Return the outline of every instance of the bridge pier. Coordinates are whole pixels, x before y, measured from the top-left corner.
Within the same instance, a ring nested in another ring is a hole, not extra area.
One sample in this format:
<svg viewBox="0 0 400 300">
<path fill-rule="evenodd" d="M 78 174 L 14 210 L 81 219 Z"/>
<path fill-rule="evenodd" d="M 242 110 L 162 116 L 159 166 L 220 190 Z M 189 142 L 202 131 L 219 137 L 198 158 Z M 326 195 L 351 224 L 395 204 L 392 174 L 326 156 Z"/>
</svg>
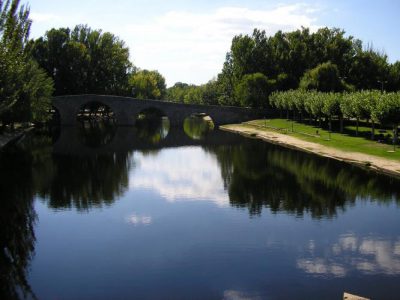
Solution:
<svg viewBox="0 0 400 300">
<path fill-rule="evenodd" d="M 90 103 L 99 103 L 108 106 L 114 113 L 117 125 L 122 126 L 134 126 L 136 117 L 144 109 L 155 108 L 163 111 L 170 121 L 171 126 L 182 126 L 185 118 L 195 113 L 204 113 L 210 116 L 216 125 L 244 122 L 253 119 L 265 117 L 267 113 L 271 115 L 275 114 L 275 110 L 270 110 L 266 111 L 247 108 L 222 106 L 198 105 L 171 102 L 154 100 L 143 100 L 125 97 L 93 95 L 75 95 L 71 96 L 59 96 L 53 98 L 53 105 L 59 112 L 61 125 L 72 126 L 77 125 L 77 114 L 82 107 Z"/>
</svg>

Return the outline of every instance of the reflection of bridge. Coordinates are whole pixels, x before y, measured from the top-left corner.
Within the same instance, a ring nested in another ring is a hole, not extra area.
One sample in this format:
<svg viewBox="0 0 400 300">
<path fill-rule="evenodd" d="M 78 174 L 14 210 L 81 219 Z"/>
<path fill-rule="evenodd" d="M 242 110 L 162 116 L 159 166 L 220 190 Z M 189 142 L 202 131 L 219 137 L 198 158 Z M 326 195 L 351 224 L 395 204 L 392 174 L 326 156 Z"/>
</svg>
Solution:
<svg viewBox="0 0 400 300">
<path fill-rule="evenodd" d="M 77 156 L 110 155 L 114 153 L 124 153 L 136 150 L 157 150 L 163 148 L 190 146 L 195 146 L 199 145 L 204 146 L 226 145 L 240 143 L 241 137 L 237 135 L 227 133 L 219 130 L 215 130 L 211 132 L 202 140 L 194 140 L 185 134 L 183 129 L 171 128 L 166 138 L 162 139 L 159 143 L 154 144 L 143 138 L 140 138 L 135 128 L 129 127 L 116 127 L 114 136 L 108 144 L 97 147 L 93 147 L 86 145 L 84 139 L 79 133 L 80 127 L 62 127 L 59 137 L 53 147 L 53 152 L 56 154 Z"/>
<path fill-rule="evenodd" d="M 196 105 L 152 100 L 141 100 L 132 98 L 113 96 L 87 95 L 76 95 L 74 96 L 61 96 L 53 98 L 53 106 L 59 111 L 61 125 L 75 125 L 78 112 L 84 106 L 90 103 L 95 102 L 103 104 L 111 108 L 115 115 L 116 119 L 118 125 L 126 126 L 134 125 L 136 116 L 142 111 L 149 108 L 155 108 L 161 110 L 169 119 L 172 125 L 182 125 L 185 118 L 195 113 L 204 113 L 210 116 L 216 125 L 232 123 L 238 123 L 265 116 L 265 111 L 246 108 L 222 106 Z"/>
</svg>

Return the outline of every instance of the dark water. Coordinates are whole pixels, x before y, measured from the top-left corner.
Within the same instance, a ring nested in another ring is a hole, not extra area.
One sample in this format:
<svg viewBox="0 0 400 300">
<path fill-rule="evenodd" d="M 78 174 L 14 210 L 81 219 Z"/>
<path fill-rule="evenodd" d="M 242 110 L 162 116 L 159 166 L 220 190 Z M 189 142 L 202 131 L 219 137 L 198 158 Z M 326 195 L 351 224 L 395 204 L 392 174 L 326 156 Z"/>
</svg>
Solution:
<svg viewBox="0 0 400 300">
<path fill-rule="evenodd" d="M 55 130 L 49 134 L 36 132 L 19 144 L 0 153 L 0 233 L 1 299 L 23 298 L 54 299 L 340 299 L 345 291 L 377 299 L 397 299 L 400 292 L 400 190 L 398 181 L 336 162 L 215 130 L 201 134 L 191 123 L 184 130 L 170 129 L 168 133 L 158 127 L 145 126 L 138 129 L 101 126 Z"/>
</svg>

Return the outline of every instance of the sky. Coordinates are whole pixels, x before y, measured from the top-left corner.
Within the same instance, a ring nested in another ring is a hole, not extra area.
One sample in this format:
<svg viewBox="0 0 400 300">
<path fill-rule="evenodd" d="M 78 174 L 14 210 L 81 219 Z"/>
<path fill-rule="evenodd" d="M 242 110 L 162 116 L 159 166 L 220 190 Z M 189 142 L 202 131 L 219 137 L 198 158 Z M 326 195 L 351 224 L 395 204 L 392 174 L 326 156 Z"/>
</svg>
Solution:
<svg viewBox="0 0 400 300">
<path fill-rule="evenodd" d="M 43 36 L 48 29 L 63 27 L 73 27 L 78 24 L 86 24 L 93 28 L 111 32 L 123 40 L 130 49 L 131 60 L 135 66 L 141 69 L 158 70 L 166 79 L 167 85 L 171 86 L 176 82 L 203 84 L 214 78 L 221 70 L 233 37 L 239 34 L 251 34 L 254 28 L 264 29 L 270 36 L 279 30 L 292 31 L 303 26 L 315 30 L 321 27 L 337 27 L 345 30 L 347 35 L 351 35 L 387 54 L 390 62 L 400 61 L 400 42 L 398 31 L 400 27 L 400 0 L 364 1 L 338 0 L 334 1 L 322 0 L 285 1 L 253 0 L 219 0 L 207 1 L 175 0 L 115 0 L 111 1 L 101 0 L 29 0 L 21 3 L 30 3 L 32 24 L 31 38 Z"/>
</svg>

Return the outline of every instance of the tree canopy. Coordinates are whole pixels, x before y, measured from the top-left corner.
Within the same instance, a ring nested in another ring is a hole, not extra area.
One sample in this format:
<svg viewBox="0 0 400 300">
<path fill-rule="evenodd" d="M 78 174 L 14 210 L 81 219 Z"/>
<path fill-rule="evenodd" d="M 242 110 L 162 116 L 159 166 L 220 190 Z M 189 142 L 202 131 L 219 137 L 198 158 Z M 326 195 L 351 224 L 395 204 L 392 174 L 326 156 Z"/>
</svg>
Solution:
<svg viewBox="0 0 400 300">
<path fill-rule="evenodd" d="M 312 33 L 308 27 L 289 32 L 280 31 L 269 37 L 264 30 L 255 29 L 251 35 L 245 35 L 241 34 L 233 37 L 230 49 L 221 70 L 213 86 L 212 100 L 208 99 L 209 102 L 222 105 L 269 106 L 266 97 L 248 97 L 256 92 L 257 88 L 251 91 L 249 79 L 263 76 L 267 78 L 264 88 L 269 93 L 275 91 L 284 91 L 300 88 L 325 92 L 334 92 L 373 89 L 381 89 L 383 83 L 385 91 L 396 91 L 400 89 L 400 61 L 390 64 L 386 55 L 368 46 L 364 46 L 362 41 L 351 36 L 346 35 L 345 31 L 337 28 L 322 28 Z M 183 88 L 177 87 L 172 88 L 193 96 L 185 97 L 197 103 L 205 103 L 201 90 L 204 85 L 192 86 L 187 85 Z M 181 94 L 177 99 L 184 98 Z"/>
<path fill-rule="evenodd" d="M 50 100 L 53 90 L 53 82 L 39 67 L 29 54 L 27 50 L 31 21 L 29 18 L 29 7 L 21 6 L 19 0 L 0 1 L 0 104 L 0 118 L 3 124 L 13 123 L 17 121 L 21 122 L 38 121 L 44 121 L 50 116 L 46 113 L 50 107 Z"/>
<path fill-rule="evenodd" d="M 129 79 L 129 86 L 131 90 L 134 97 L 144 99 L 163 99 L 166 94 L 166 87 L 165 78 L 157 71 L 141 70 L 136 73 L 131 75 Z"/>
<path fill-rule="evenodd" d="M 72 29 L 68 28 L 50 29 L 44 36 L 31 42 L 29 46 L 31 54 L 37 61 L 41 67 L 45 69 L 48 75 L 52 77 L 55 83 L 55 94 L 58 95 L 91 93 L 102 94 L 127 95 L 129 86 L 128 81 L 129 76 L 134 70 L 132 63 L 129 60 L 129 50 L 125 43 L 116 36 L 111 33 L 98 30 L 94 30 L 85 25 L 79 25 Z"/>
</svg>

